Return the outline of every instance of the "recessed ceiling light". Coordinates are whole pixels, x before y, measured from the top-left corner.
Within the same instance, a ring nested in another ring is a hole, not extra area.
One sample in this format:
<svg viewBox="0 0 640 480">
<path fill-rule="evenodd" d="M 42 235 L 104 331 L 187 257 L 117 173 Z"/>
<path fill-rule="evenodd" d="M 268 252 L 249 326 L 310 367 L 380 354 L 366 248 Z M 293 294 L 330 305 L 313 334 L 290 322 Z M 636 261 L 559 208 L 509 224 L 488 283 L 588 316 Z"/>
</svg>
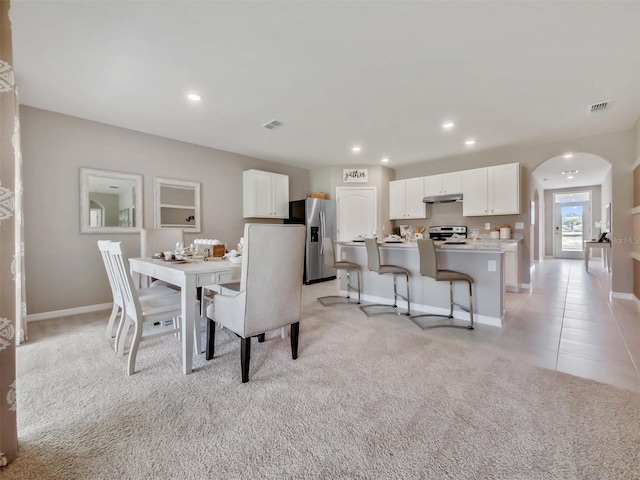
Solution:
<svg viewBox="0 0 640 480">
<path fill-rule="evenodd" d="M 567 153 L 563 155 L 563 158 L 571 158 L 575 155 L 572 153 Z"/>
<path fill-rule="evenodd" d="M 569 179 L 573 179 L 575 177 L 572 175 L 570 175 L 565 178 Z"/>
<path fill-rule="evenodd" d="M 448 121 L 442 124 L 442 126 L 443 129 L 450 129 L 454 127 L 455 125 L 455 123 L 451 121 Z"/>
<path fill-rule="evenodd" d="M 385 157 L 386 158 L 382 158 L 381 160 L 383 163 L 387 163 L 389 162 L 389 158 Z"/>
<path fill-rule="evenodd" d="M 202 97 L 198 94 L 194 93 L 191 93 L 187 95 L 187 98 L 192 101 L 201 101 Z"/>
<path fill-rule="evenodd" d="M 361 147 L 359 146 L 356 146 L 352 147 L 352 152 L 357 153 L 359 153 L 361 151 Z"/>
<path fill-rule="evenodd" d="M 566 170 L 568 171 L 563 171 L 562 174 L 564 175 L 575 174 L 579 172 L 578 170 Z"/>
<path fill-rule="evenodd" d="M 476 140 L 474 139 L 470 139 L 466 141 L 465 140 L 465 145 L 470 146 L 475 144 L 476 142 Z"/>
</svg>

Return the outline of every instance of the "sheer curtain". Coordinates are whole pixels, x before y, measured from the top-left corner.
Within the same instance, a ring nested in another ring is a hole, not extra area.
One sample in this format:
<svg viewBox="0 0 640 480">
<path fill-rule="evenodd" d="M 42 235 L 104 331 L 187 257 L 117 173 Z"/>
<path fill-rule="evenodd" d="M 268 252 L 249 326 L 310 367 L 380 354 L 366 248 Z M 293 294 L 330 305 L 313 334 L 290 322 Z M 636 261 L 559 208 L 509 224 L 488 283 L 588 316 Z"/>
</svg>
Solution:
<svg viewBox="0 0 640 480">
<path fill-rule="evenodd" d="M 22 237 L 22 203 L 21 158 L 19 144 L 19 129 L 17 93 L 14 85 L 11 28 L 9 17 L 10 1 L 0 0 L 0 7 L 0 468 L 12 461 L 17 454 L 16 383 L 16 343 L 27 335 L 22 323 L 25 309 L 23 281 L 24 251 Z"/>
</svg>

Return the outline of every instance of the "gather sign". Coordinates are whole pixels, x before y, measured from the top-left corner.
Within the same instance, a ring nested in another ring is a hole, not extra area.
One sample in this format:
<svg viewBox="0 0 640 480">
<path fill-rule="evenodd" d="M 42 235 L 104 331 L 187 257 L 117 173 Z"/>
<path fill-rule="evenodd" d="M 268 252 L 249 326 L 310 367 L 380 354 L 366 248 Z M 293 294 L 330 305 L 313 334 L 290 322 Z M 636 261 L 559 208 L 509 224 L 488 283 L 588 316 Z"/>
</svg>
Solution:
<svg viewBox="0 0 640 480">
<path fill-rule="evenodd" d="M 368 169 L 343 169 L 343 183 L 368 183 Z"/>
</svg>

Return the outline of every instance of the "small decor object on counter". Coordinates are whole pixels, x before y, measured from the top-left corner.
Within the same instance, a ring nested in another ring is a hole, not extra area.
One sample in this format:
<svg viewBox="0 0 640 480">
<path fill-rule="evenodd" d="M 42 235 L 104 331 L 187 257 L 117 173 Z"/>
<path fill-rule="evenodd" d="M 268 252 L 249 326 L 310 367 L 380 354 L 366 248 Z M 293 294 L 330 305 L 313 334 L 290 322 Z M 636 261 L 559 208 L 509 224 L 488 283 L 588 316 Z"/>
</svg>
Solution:
<svg viewBox="0 0 640 480">
<path fill-rule="evenodd" d="M 509 225 L 502 225 L 500 228 L 500 233 L 499 238 L 502 239 L 510 239 L 511 237 L 511 229 Z"/>
<path fill-rule="evenodd" d="M 490 232 L 490 239 L 499 239 L 500 237 L 500 230 L 497 228 L 492 228 Z"/>
<path fill-rule="evenodd" d="M 325 199 L 326 199 L 326 193 L 322 192 L 312 192 L 307 195 L 307 196 L 312 198 Z"/>
</svg>

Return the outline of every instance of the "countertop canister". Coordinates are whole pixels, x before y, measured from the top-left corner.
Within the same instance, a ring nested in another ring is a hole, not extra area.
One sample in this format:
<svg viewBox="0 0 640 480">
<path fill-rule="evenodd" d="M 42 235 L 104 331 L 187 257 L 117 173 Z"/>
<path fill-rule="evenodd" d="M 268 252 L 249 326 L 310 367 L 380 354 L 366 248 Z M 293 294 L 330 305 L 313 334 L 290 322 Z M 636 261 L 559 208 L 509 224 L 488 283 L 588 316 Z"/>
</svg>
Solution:
<svg viewBox="0 0 640 480">
<path fill-rule="evenodd" d="M 500 229 L 500 233 L 499 238 L 502 239 L 510 239 L 511 237 L 511 228 L 509 227 L 501 227 Z"/>
</svg>

